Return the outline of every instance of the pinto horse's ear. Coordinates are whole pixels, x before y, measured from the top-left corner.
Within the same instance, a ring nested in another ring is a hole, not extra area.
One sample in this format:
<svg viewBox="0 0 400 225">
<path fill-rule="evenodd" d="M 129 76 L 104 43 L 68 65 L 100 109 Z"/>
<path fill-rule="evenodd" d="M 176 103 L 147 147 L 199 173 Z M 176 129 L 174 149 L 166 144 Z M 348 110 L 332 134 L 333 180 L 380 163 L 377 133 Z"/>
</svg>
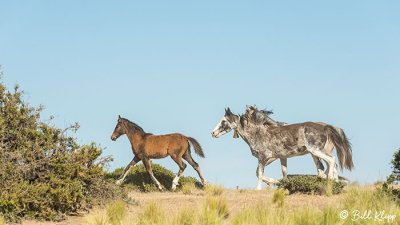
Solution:
<svg viewBox="0 0 400 225">
<path fill-rule="evenodd" d="M 121 118 L 120 114 L 118 117 L 118 120 L 122 119 Z"/>
<path fill-rule="evenodd" d="M 225 109 L 225 116 L 229 122 L 232 122 L 234 114 L 232 113 L 229 107 Z"/>
</svg>

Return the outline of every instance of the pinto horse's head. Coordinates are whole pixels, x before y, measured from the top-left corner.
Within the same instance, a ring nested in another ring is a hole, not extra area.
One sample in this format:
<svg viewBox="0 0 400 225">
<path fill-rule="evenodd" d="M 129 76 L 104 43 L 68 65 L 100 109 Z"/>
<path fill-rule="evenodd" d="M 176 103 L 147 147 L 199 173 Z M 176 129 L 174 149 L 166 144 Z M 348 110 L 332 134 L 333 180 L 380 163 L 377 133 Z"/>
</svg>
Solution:
<svg viewBox="0 0 400 225">
<path fill-rule="evenodd" d="M 122 135 L 126 133 L 126 131 L 125 131 L 122 118 L 119 115 L 118 120 L 118 122 L 114 130 L 114 131 L 111 136 L 111 140 L 115 141 L 117 139 Z"/>
<path fill-rule="evenodd" d="M 231 112 L 229 108 L 228 108 L 226 109 L 225 110 L 225 114 L 223 118 L 220 121 L 212 132 L 212 136 L 216 138 L 217 138 L 229 132 L 233 129 L 236 129 L 237 127 L 237 121 L 239 117 Z"/>
</svg>

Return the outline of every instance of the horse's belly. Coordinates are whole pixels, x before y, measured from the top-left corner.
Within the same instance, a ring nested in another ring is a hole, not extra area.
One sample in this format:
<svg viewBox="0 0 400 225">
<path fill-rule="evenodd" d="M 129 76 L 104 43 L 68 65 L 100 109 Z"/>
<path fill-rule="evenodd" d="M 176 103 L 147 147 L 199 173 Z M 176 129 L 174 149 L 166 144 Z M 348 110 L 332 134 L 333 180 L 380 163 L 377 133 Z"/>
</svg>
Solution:
<svg viewBox="0 0 400 225">
<path fill-rule="evenodd" d="M 167 157 L 167 150 L 165 149 L 166 150 L 162 149 L 156 149 L 156 150 L 149 152 L 148 151 L 148 156 L 153 159 L 158 159 Z"/>
<path fill-rule="evenodd" d="M 308 153 L 305 146 L 301 146 L 303 147 L 297 147 L 281 149 L 280 148 L 272 150 L 271 153 L 272 151 L 271 157 L 278 157 L 289 158 L 291 157 L 303 155 Z"/>
</svg>

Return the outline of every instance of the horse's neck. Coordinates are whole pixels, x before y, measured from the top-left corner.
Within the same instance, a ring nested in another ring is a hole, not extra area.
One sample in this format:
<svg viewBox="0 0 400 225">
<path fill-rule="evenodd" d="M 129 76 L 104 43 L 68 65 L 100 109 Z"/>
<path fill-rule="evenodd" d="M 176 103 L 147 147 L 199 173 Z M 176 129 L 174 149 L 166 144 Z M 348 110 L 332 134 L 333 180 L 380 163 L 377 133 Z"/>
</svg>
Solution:
<svg viewBox="0 0 400 225">
<path fill-rule="evenodd" d="M 128 130 L 128 132 L 126 134 L 131 144 L 132 148 L 133 148 L 135 153 L 139 150 L 139 145 L 142 144 L 143 140 L 143 136 L 141 135 L 137 132 L 133 132 L 132 130 Z"/>
<path fill-rule="evenodd" d="M 264 140 L 269 138 L 270 135 L 269 134 L 267 130 L 269 126 L 250 124 L 245 124 L 245 126 L 238 125 L 237 130 L 240 135 L 251 148 L 257 144 L 260 140 L 257 139 L 256 133 L 261 134 Z"/>
</svg>

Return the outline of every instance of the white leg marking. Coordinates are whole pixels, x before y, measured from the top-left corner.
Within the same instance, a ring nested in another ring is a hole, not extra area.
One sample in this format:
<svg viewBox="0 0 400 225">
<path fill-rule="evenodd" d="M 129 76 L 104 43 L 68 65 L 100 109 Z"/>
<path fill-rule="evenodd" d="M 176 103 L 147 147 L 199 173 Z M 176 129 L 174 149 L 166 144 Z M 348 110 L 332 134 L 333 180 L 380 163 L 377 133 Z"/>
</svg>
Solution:
<svg viewBox="0 0 400 225">
<path fill-rule="evenodd" d="M 176 187 L 178 184 L 180 177 L 181 176 L 176 176 L 173 180 L 172 184 L 172 188 L 170 188 L 174 191 L 176 188 Z"/>
</svg>

